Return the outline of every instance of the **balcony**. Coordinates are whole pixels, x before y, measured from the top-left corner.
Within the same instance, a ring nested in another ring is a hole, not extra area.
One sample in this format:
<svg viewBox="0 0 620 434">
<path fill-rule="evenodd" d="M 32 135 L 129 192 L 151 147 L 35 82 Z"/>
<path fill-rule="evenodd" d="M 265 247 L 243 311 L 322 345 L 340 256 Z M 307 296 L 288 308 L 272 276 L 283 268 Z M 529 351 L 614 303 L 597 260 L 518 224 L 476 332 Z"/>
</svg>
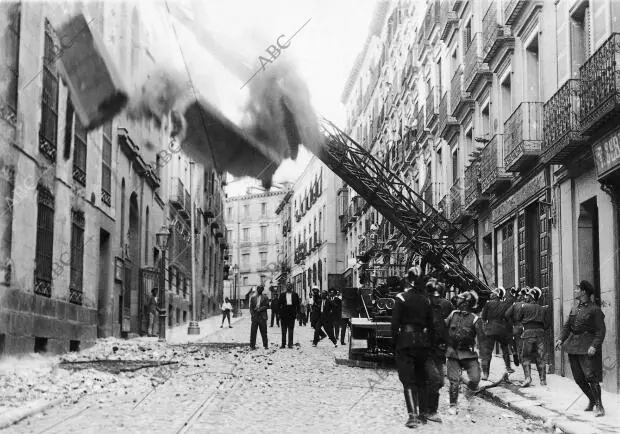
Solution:
<svg viewBox="0 0 620 434">
<path fill-rule="evenodd" d="M 486 78 L 489 79 L 492 77 L 492 73 L 489 69 L 487 64 L 483 61 L 482 52 L 482 33 L 476 33 L 469 45 L 466 49 L 464 57 L 463 87 L 466 92 L 472 92 L 473 90 L 481 80 Z"/>
<path fill-rule="evenodd" d="M 512 181 L 512 175 L 507 173 L 504 166 L 503 149 L 504 149 L 503 142 L 504 137 L 500 134 L 496 134 L 484 148 L 480 156 L 481 160 L 480 172 L 481 180 L 481 192 L 487 194 L 491 194 L 499 191 Z"/>
<path fill-rule="evenodd" d="M 463 70 L 460 64 L 451 81 L 450 100 L 450 107 L 449 114 L 455 117 L 458 116 L 458 112 L 464 108 L 469 106 L 473 109 L 474 101 L 467 92 L 464 92 L 463 87 Z"/>
<path fill-rule="evenodd" d="M 417 140 L 418 144 L 423 143 L 427 136 L 429 131 L 426 127 L 425 122 L 425 108 L 420 107 L 417 112 L 415 119 L 416 119 L 417 127 L 418 131 L 417 136 Z"/>
<path fill-rule="evenodd" d="M 467 211 L 471 211 L 488 201 L 488 196 L 482 193 L 480 181 L 480 163 L 476 161 L 466 168 L 464 179 L 464 209 Z"/>
<path fill-rule="evenodd" d="M 483 19 L 482 26 L 482 55 L 484 63 L 489 63 L 496 55 L 504 45 L 514 47 L 514 38 L 509 27 L 501 25 L 498 21 L 497 1 L 492 1 Z"/>
<path fill-rule="evenodd" d="M 183 184 L 179 178 L 177 177 L 172 179 L 170 195 L 170 203 L 175 209 L 180 210 L 184 209 L 185 203 L 185 189 Z"/>
<path fill-rule="evenodd" d="M 456 119 L 450 115 L 452 111 L 449 106 L 449 103 L 451 99 L 451 95 L 450 92 L 446 92 L 442 98 L 440 103 L 439 112 L 438 130 L 440 137 L 441 137 L 447 140 L 454 134 L 459 132 L 460 125 Z"/>
<path fill-rule="evenodd" d="M 180 213 L 185 216 L 188 220 L 191 218 L 191 211 L 192 207 L 191 202 L 191 197 L 188 191 L 186 189 L 184 192 L 184 205 L 183 209 L 180 210 Z"/>
<path fill-rule="evenodd" d="M 204 196 L 203 215 L 207 218 L 213 218 L 215 215 L 214 198 L 209 196 L 210 195 L 206 192 L 205 191 Z"/>
<path fill-rule="evenodd" d="M 427 182 L 427 184 L 425 188 L 423 188 L 422 192 L 422 196 L 425 202 L 424 207 L 424 211 L 427 215 L 432 210 L 433 200 L 433 193 L 432 186 L 433 186 L 431 182 Z"/>
<path fill-rule="evenodd" d="M 554 164 L 564 164 L 570 158 L 583 146 L 585 139 L 581 134 L 580 113 L 581 82 L 577 79 L 569 79 L 544 105 L 544 138 L 542 146 L 543 162 Z"/>
<path fill-rule="evenodd" d="M 526 170 L 536 163 L 541 152 L 543 136 L 543 103 L 539 102 L 522 102 L 504 124 L 504 164 L 507 171 L 514 172 L 520 172 Z"/>
<path fill-rule="evenodd" d="M 433 86 L 429 91 L 426 100 L 426 127 L 429 128 L 438 118 L 437 102 L 438 94 Z"/>
<path fill-rule="evenodd" d="M 528 4 L 533 4 L 534 6 L 538 6 L 542 7 L 543 3 L 543 0 L 510 0 L 505 3 L 504 12 L 505 25 L 510 26 L 516 22 L 523 11 Z"/>
<path fill-rule="evenodd" d="M 450 34 L 452 29 L 458 26 L 459 19 L 456 13 L 453 9 L 454 0 L 441 0 L 441 30 L 440 39 L 445 42 L 446 42 Z"/>
<path fill-rule="evenodd" d="M 247 241 L 242 241 L 239 243 L 239 247 L 242 248 L 251 247 L 253 242 L 245 240 Z"/>
<path fill-rule="evenodd" d="M 341 232 L 347 232 L 347 230 L 349 226 L 349 213 L 347 208 L 340 217 L 340 228 Z"/>
<path fill-rule="evenodd" d="M 453 222 L 459 222 L 469 217 L 470 213 L 466 210 L 465 205 L 465 200 L 464 179 L 458 178 L 450 190 L 450 208 L 449 219 Z"/>
<path fill-rule="evenodd" d="M 450 211 L 449 207 L 450 203 L 450 197 L 449 195 L 445 195 L 438 203 L 438 209 L 439 213 L 443 215 L 445 218 L 449 219 L 450 215 Z"/>
<path fill-rule="evenodd" d="M 424 36 L 426 40 L 430 40 L 435 29 L 439 27 L 440 23 L 441 15 L 441 11 L 440 0 L 431 0 L 427 8 L 424 20 Z"/>
<path fill-rule="evenodd" d="M 598 130 L 604 125 L 617 116 L 620 109 L 620 83 L 618 79 L 620 68 L 620 33 L 613 33 L 607 40 L 580 68 L 581 85 L 581 99 L 580 112 L 582 132 L 586 136 Z"/>
</svg>

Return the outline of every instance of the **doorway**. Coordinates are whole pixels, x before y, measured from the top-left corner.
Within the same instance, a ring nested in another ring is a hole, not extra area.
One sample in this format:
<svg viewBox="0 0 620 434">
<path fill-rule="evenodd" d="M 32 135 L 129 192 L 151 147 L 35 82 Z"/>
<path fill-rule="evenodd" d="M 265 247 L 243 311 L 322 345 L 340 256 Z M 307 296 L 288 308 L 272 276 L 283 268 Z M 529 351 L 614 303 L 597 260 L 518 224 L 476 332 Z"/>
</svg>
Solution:
<svg viewBox="0 0 620 434">
<path fill-rule="evenodd" d="M 594 197 L 580 204 L 580 211 L 578 219 L 578 274 L 577 281 L 586 280 L 593 284 L 596 292 L 595 297 L 600 300 L 600 274 L 598 212 L 597 199 Z"/>
</svg>

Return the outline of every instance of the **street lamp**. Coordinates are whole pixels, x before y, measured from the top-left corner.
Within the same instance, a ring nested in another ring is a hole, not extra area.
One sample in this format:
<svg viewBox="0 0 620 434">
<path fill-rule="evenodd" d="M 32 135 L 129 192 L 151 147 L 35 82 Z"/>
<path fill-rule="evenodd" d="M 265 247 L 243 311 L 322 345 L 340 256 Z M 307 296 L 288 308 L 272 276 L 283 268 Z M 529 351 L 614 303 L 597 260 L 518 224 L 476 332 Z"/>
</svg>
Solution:
<svg viewBox="0 0 620 434">
<path fill-rule="evenodd" d="M 159 266 L 160 271 L 159 282 L 159 341 L 163 343 L 166 339 L 166 320 L 167 312 L 165 298 L 165 265 L 166 253 L 170 236 L 170 232 L 165 224 L 163 225 L 160 231 L 156 235 L 156 244 L 162 253 Z"/>
<path fill-rule="evenodd" d="M 234 289 L 233 287 L 234 298 L 235 296 L 234 302 L 235 304 L 233 308 L 233 317 L 237 317 L 239 313 L 238 305 L 237 286 L 237 277 L 239 268 L 237 264 L 234 264 L 233 269 L 234 280 L 233 281 Z"/>
</svg>

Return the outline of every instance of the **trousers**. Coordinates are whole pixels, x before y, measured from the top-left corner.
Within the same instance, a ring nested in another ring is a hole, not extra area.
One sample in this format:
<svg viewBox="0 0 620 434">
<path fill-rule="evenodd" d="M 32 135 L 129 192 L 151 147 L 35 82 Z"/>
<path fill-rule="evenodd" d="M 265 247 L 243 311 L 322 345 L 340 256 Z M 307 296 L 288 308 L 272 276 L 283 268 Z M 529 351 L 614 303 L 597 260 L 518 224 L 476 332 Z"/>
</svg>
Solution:
<svg viewBox="0 0 620 434">
<path fill-rule="evenodd" d="M 458 392 L 460 381 L 460 377 L 463 370 L 466 370 L 469 380 L 467 385 L 470 390 L 476 390 L 479 384 L 481 376 L 481 371 L 480 364 L 477 358 L 465 359 L 461 359 L 447 358 L 447 374 L 450 385 L 450 404 L 457 404 Z"/>
<path fill-rule="evenodd" d="M 253 349 L 256 345 L 257 331 L 259 328 L 264 348 L 268 348 L 267 327 L 267 323 L 266 318 L 252 318 L 251 327 L 250 345 Z"/>
<path fill-rule="evenodd" d="M 546 363 L 547 357 L 545 347 L 544 336 L 533 336 L 529 337 L 521 338 L 521 342 L 520 357 L 523 363 L 532 363 L 537 364 Z"/>
<path fill-rule="evenodd" d="M 490 361 L 492 357 L 493 350 L 495 346 L 496 342 L 500 344 L 500 347 L 503 355 L 508 355 L 509 351 L 510 337 L 506 336 L 489 335 L 484 338 L 486 339 L 481 339 L 479 343 L 480 357 L 481 361 Z"/>
<path fill-rule="evenodd" d="M 295 323 L 295 318 L 281 318 L 281 337 L 282 335 L 281 345 L 284 346 L 287 344 L 287 334 L 288 336 L 288 346 L 291 347 L 293 346 L 293 338 Z"/>
</svg>

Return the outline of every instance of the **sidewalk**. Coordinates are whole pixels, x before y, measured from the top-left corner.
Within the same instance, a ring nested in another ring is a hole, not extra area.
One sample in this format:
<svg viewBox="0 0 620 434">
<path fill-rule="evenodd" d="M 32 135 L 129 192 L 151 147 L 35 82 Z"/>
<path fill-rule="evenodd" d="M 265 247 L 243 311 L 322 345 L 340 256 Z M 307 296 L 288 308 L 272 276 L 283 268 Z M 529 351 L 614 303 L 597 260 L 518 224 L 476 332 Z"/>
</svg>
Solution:
<svg viewBox="0 0 620 434">
<path fill-rule="evenodd" d="M 545 421 L 550 427 L 554 426 L 566 433 L 582 434 L 599 433 L 620 433 L 620 395 L 603 391 L 602 398 L 606 413 L 606 417 L 594 418 L 593 412 L 583 412 L 589 401 L 572 379 L 557 375 L 547 374 L 547 386 L 540 386 L 538 374 L 534 366 L 532 370 L 532 385 L 527 388 L 520 388 L 516 386 L 524 379 L 522 366 L 514 367 L 515 373 L 509 375 L 512 383 L 489 389 L 483 393 L 515 411 L 525 415 Z M 495 381 L 501 377 L 505 371 L 502 358 L 497 356 L 492 359 L 489 381 Z M 486 382 L 482 381 L 480 386 L 485 386 Z"/>
<path fill-rule="evenodd" d="M 222 323 L 222 316 L 221 315 L 215 315 L 199 322 L 200 334 L 194 335 L 188 335 L 188 329 L 189 323 L 182 325 L 173 327 L 166 330 L 166 342 L 174 345 L 198 342 L 220 331 L 220 326 Z M 249 317 L 249 311 L 245 310 L 242 310 L 242 315 L 233 319 L 231 313 L 231 325 L 233 326 L 244 318 Z M 224 324 L 224 328 L 228 329 L 228 321 L 226 320 Z"/>
</svg>

